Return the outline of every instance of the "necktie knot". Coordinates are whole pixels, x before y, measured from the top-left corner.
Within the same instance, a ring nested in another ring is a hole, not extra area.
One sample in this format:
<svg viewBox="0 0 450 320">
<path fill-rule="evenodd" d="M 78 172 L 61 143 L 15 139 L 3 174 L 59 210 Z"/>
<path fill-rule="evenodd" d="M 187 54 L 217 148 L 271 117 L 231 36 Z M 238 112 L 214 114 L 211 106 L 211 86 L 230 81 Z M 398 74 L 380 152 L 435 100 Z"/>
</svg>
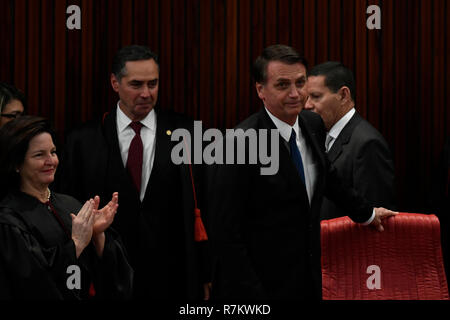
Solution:
<svg viewBox="0 0 450 320">
<path fill-rule="evenodd" d="M 135 131 L 135 134 L 139 135 L 140 133 L 140 131 L 143 125 L 141 122 L 135 121 L 130 123 L 130 127 Z"/>
<path fill-rule="evenodd" d="M 289 141 L 292 145 L 292 143 L 296 143 L 296 134 L 294 129 L 293 128 L 291 132 L 290 141 Z"/>
<path fill-rule="evenodd" d="M 330 148 L 330 145 L 334 138 L 330 135 L 328 134 L 330 133 L 327 133 L 325 142 L 325 146 L 326 152 L 328 152 Z"/>
</svg>

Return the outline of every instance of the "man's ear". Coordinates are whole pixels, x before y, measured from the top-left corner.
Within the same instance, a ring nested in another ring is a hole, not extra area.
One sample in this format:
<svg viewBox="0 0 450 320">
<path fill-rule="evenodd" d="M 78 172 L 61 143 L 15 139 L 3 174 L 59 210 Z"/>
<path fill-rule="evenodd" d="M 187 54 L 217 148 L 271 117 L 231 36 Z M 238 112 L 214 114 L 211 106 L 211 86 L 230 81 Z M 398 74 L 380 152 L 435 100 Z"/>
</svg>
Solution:
<svg viewBox="0 0 450 320">
<path fill-rule="evenodd" d="M 264 95 L 263 91 L 264 89 L 264 85 L 260 83 L 256 82 L 255 85 L 256 90 L 259 98 L 264 101 Z"/>
<path fill-rule="evenodd" d="M 338 92 L 339 100 L 343 101 L 341 102 L 346 102 L 351 101 L 351 94 L 350 90 L 347 86 L 343 86 Z"/>
<path fill-rule="evenodd" d="M 110 78 L 110 79 L 112 87 L 115 92 L 118 92 L 119 90 L 119 82 L 116 77 L 112 72 Z"/>
</svg>

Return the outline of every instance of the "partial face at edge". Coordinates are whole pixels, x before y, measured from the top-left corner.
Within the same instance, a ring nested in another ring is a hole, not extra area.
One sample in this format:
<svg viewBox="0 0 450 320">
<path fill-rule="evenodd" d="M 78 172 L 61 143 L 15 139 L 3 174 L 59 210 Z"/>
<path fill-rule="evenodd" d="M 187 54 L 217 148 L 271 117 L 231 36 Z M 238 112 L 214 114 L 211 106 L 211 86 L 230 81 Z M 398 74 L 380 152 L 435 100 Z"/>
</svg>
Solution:
<svg viewBox="0 0 450 320">
<path fill-rule="evenodd" d="M 21 102 L 20 100 L 14 99 L 4 106 L 3 110 L 0 112 L 3 114 L 22 114 L 24 111 L 24 107 Z M 14 120 L 14 118 L 7 117 L 5 116 L 1 116 L 0 119 L 0 127 L 7 123 L 8 122 Z"/>
</svg>

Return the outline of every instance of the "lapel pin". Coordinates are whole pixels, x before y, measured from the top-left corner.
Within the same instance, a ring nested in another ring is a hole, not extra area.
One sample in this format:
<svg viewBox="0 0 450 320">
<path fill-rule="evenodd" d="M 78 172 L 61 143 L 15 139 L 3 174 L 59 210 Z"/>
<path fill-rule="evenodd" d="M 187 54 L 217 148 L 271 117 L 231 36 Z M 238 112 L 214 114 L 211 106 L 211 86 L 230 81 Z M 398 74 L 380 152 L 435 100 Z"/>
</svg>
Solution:
<svg viewBox="0 0 450 320">
<path fill-rule="evenodd" d="M 166 133 L 169 137 L 172 133 L 171 130 L 167 130 Z"/>
</svg>

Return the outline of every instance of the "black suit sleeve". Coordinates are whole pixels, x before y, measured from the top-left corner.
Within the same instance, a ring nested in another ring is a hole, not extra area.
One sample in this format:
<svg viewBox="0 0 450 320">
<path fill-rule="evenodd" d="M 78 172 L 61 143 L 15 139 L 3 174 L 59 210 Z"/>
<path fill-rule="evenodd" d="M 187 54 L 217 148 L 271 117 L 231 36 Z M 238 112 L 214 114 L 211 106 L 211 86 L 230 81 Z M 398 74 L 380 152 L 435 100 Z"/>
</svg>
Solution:
<svg viewBox="0 0 450 320">
<path fill-rule="evenodd" d="M 394 168 L 388 148 L 382 141 L 373 139 L 366 143 L 358 152 L 355 159 L 355 165 L 353 181 L 354 181 L 354 188 L 367 199 L 370 204 L 377 207 L 381 206 L 390 209 L 395 209 L 394 205 L 395 201 L 394 197 L 395 191 L 395 181 Z"/>
<path fill-rule="evenodd" d="M 349 217 L 355 222 L 362 223 L 366 222 L 372 216 L 373 208 L 355 189 L 346 184 L 343 179 L 339 176 L 337 170 L 333 165 L 328 163 L 327 183 L 326 184 L 325 195 L 347 212 Z"/>
</svg>

